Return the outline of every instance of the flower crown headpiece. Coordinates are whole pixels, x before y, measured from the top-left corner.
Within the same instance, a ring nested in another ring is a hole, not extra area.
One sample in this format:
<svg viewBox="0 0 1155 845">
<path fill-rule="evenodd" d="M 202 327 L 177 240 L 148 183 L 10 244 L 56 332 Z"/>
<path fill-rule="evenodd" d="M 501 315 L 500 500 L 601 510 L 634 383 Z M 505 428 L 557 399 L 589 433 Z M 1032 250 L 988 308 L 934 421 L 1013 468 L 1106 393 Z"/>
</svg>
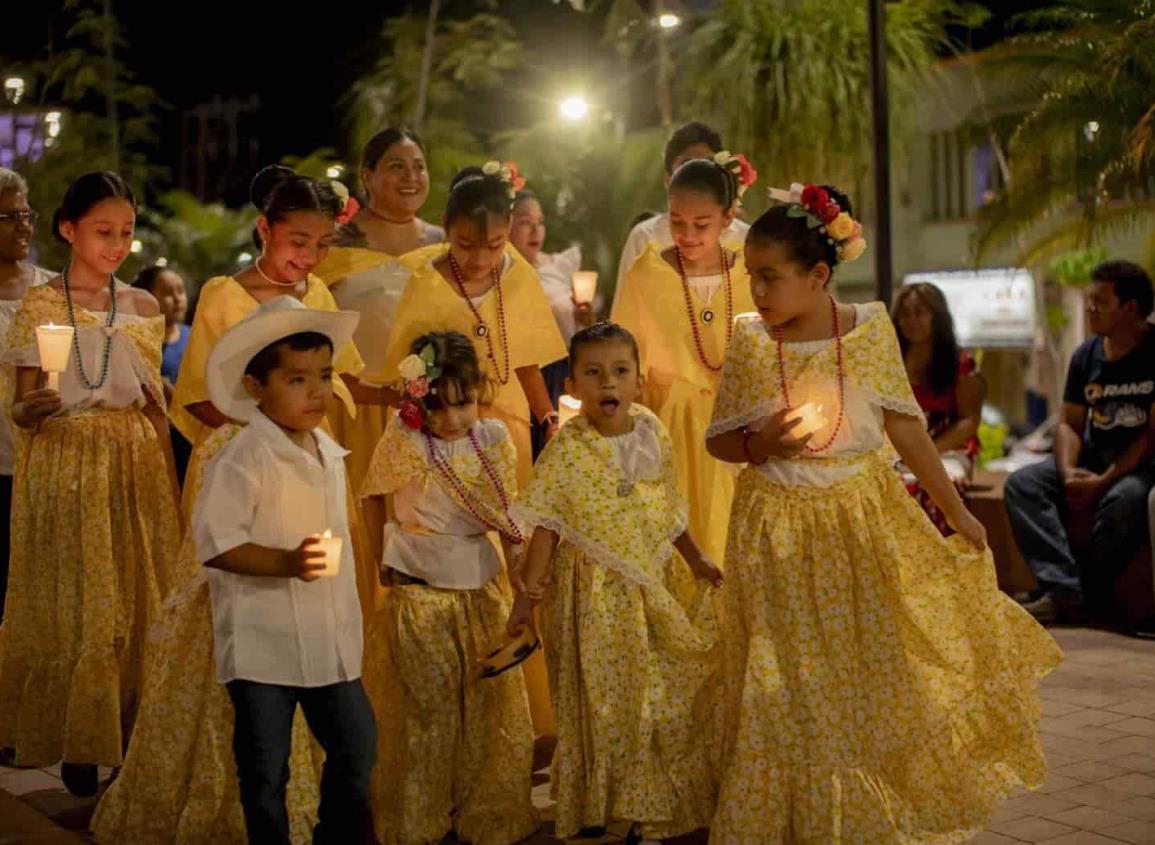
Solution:
<svg viewBox="0 0 1155 845">
<path fill-rule="evenodd" d="M 525 187 L 526 179 L 521 176 L 518 166 L 515 162 L 501 162 L 497 160 L 489 160 L 482 167 L 483 174 L 490 177 L 497 176 L 508 186 L 510 199 L 514 199 L 519 192 Z"/>
<path fill-rule="evenodd" d="M 443 368 L 437 364 L 435 347 L 431 344 L 426 344 L 418 353 L 409 355 L 398 364 L 398 371 L 401 377 L 403 397 L 399 404 L 399 417 L 404 424 L 415 431 L 424 428 L 427 412 L 424 399 L 431 394 L 436 395 L 436 388 L 432 385 L 442 374 Z"/>
<path fill-rule="evenodd" d="M 349 190 L 345 184 L 337 180 L 330 180 L 330 186 L 333 192 L 338 198 L 342 204 L 341 210 L 336 217 L 336 222 L 340 225 L 345 225 L 355 216 L 360 209 L 357 199 L 351 196 Z"/>
<path fill-rule="evenodd" d="M 713 155 L 713 161 L 726 170 L 736 179 L 737 187 L 735 205 L 740 205 L 739 201 L 749 186 L 755 183 L 757 179 L 757 171 L 743 154 L 733 154 L 725 149 Z"/>
<path fill-rule="evenodd" d="M 860 222 L 852 218 L 822 186 L 793 183 L 788 191 L 774 188 L 768 189 L 770 198 L 789 205 L 787 216 L 793 218 L 804 218 L 808 228 L 826 236 L 827 243 L 835 247 L 839 263 L 856 261 L 865 252 L 867 245 L 863 235 L 863 228 Z"/>
</svg>

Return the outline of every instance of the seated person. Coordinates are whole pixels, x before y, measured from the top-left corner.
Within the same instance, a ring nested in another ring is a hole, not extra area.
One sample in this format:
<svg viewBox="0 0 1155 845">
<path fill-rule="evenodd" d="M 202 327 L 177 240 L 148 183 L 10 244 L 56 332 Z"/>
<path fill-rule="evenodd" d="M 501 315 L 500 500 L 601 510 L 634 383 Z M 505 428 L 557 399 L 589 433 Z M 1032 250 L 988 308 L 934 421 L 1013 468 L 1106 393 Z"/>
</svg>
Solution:
<svg viewBox="0 0 1155 845">
<path fill-rule="evenodd" d="M 977 433 L 987 386 L 972 357 L 958 347 L 951 313 L 941 290 L 928 282 L 903 287 L 896 299 L 892 315 L 909 379 L 916 398 L 927 419 L 929 434 L 943 459 L 944 467 L 961 494 L 970 478 L 979 448 Z M 945 534 L 953 533 L 941 512 L 911 474 L 903 473 L 908 489 L 917 499 L 937 527 Z"/>
<path fill-rule="evenodd" d="M 1150 412 L 1155 395 L 1155 331 L 1147 321 L 1153 306 L 1152 281 L 1141 267 L 1126 261 L 1107 261 L 1094 269 L 1086 304 L 1089 328 L 1094 335 L 1074 352 L 1069 368 L 1062 411 L 1055 438 L 1053 458 L 1014 473 L 1005 485 L 1005 500 L 1015 538 L 1040 587 L 1023 605 L 1040 621 L 1053 621 L 1080 609 L 1084 602 L 1093 614 L 1109 615 L 1112 583 L 1148 535 L 1147 497 L 1155 481 L 1155 439 Z M 1072 518 L 1091 522 L 1087 559 L 1077 564 L 1067 532 Z"/>
</svg>

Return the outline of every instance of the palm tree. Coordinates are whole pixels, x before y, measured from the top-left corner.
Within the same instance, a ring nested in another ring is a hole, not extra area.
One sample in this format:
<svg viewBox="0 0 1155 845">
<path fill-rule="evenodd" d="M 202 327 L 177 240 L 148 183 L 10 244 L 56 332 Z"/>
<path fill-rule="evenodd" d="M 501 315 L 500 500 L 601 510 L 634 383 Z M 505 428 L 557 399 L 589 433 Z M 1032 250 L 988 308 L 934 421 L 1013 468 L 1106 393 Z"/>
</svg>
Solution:
<svg viewBox="0 0 1155 845">
<path fill-rule="evenodd" d="M 1047 9 L 1016 18 L 1018 34 L 975 57 L 979 70 L 991 80 L 1000 80 L 1005 94 L 991 106 L 996 112 L 1007 111 L 1009 177 L 1006 192 L 982 211 L 977 241 L 979 256 L 1006 244 L 1017 245 L 1024 264 L 1058 253 L 1100 244 L 1114 235 L 1143 231 L 1149 263 L 1155 267 L 1155 127 L 1155 4 L 1150 0 L 1067 0 Z"/>
<path fill-rule="evenodd" d="M 684 115 L 704 118 L 726 129 L 726 142 L 752 159 L 769 185 L 785 185 L 793 181 L 828 181 L 854 188 L 864 184 L 871 160 L 870 139 L 872 131 L 869 103 L 870 51 L 865 3 L 822 0 L 726 0 L 688 36 L 680 77 Z M 980 25 L 988 13 L 974 4 L 947 0 L 908 0 L 887 5 L 887 42 L 894 136 L 901 147 L 905 129 L 913 128 L 916 99 L 937 57 L 953 47 L 947 27 Z"/>
</svg>

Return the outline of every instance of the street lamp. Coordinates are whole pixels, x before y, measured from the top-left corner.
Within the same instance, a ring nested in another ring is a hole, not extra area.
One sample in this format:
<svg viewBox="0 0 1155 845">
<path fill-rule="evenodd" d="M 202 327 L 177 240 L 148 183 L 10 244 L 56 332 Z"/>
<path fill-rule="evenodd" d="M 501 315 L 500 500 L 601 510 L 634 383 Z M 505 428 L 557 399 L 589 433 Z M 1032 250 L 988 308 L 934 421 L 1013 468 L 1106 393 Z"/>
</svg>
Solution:
<svg viewBox="0 0 1155 845">
<path fill-rule="evenodd" d="M 333 165 L 327 169 L 326 174 L 329 179 L 338 179 L 344 171 L 343 165 Z"/>
<path fill-rule="evenodd" d="M 569 121 L 574 122 L 582 120 L 588 115 L 589 109 L 589 104 L 583 97 L 575 95 L 566 98 L 559 104 L 559 112 L 562 118 Z"/>
<path fill-rule="evenodd" d="M 662 13 L 657 20 L 658 26 L 663 29 L 669 30 L 678 27 L 682 21 L 679 15 L 672 13 Z"/>
</svg>

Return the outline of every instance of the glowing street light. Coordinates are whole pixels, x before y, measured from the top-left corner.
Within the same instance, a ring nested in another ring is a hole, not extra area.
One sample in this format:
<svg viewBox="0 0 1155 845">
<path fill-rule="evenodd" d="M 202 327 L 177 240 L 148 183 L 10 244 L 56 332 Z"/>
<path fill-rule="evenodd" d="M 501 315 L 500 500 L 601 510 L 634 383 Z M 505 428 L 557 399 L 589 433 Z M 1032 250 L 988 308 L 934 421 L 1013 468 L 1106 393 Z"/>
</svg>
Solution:
<svg viewBox="0 0 1155 845">
<path fill-rule="evenodd" d="M 157 258 L 155 262 L 155 266 L 162 268 L 167 267 L 168 263 L 168 259 L 162 256 Z"/>
<path fill-rule="evenodd" d="M 679 15 L 672 13 L 662 13 L 657 20 L 658 26 L 663 29 L 669 30 L 678 27 L 682 21 Z"/>
<path fill-rule="evenodd" d="M 249 263 L 253 261 L 253 255 L 249 252 L 242 252 L 238 255 L 237 260 L 239 265 L 244 265 Z"/>
<path fill-rule="evenodd" d="M 589 109 L 589 105 L 583 97 L 579 96 L 569 96 L 560 103 L 559 110 L 560 115 L 565 119 L 571 121 L 579 121 L 583 119 L 588 115 Z"/>
<path fill-rule="evenodd" d="M 132 254 L 136 255 L 141 253 L 143 249 L 143 243 L 139 240 L 133 240 L 131 244 L 130 250 Z"/>
<path fill-rule="evenodd" d="M 13 76 L 5 79 L 4 86 L 5 96 L 8 102 L 14 105 L 19 103 L 24 96 L 26 84 L 24 78 Z"/>
<path fill-rule="evenodd" d="M 344 171 L 343 165 L 334 165 L 327 168 L 326 174 L 329 179 L 338 179 Z"/>
</svg>

